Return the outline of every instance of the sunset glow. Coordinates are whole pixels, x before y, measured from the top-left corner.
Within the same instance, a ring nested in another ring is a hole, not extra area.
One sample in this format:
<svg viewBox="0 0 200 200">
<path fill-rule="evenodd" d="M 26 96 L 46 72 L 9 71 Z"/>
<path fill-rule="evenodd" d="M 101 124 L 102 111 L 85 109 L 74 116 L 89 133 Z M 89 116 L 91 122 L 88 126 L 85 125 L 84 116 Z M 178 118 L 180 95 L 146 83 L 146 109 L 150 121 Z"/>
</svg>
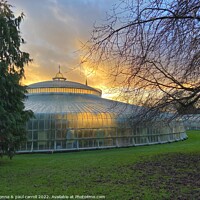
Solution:
<svg viewBox="0 0 200 200">
<path fill-rule="evenodd" d="M 70 1 L 42 0 L 44 1 L 37 0 L 33 1 L 21 0 L 9 0 L 9 3 L 13 6 L 13 10 L 16 16 L 17 16 L 22 12 L 26 15 L 21 25 L 21 34 L 26 42 L 21 49 L 24 51 L 28 52 L 33 60 L 29 65 L 25 67 L 25 79 L 22 80 L 22 84 L 27 85 L 37 82 L 50 80 L 54 77 L 58 70 L 60 64 L 63 75 L 70 81 L 85 83 L 87 76 L 87 81 L 90 86 L 102 89 L 103 90 L 109 86 L 109 84 L 105 77 L 106 76 L 105 72 L 99 71 L 92 71 L 92 66 L 87 63 L 80 64 L 81 56 L 80 48 L 90 37 L 95 22 L 100 22 L 106 17 L 106 13 L 116 1 L 112 0 L 84 0 Z"/>
</svg>

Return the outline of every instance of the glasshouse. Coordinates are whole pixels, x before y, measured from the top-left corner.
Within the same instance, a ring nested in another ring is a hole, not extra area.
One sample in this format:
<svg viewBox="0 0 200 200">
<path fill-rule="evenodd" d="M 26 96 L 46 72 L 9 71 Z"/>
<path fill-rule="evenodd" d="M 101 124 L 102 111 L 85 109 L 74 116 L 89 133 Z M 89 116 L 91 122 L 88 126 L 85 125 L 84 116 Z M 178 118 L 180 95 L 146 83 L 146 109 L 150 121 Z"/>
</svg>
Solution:
<svg viewBox="0 0 200 200">
<path fill-rule="evenodd" d="M 200 130 L 200 114 L 191 114 L 189 115 L 184 115 L 181 119 L 183 122 L 185 126 L 185 129 L 188 130 Z"/>
<path fill-rule="evenodd" d="M 35 83 L 28 86 L 27 100 L 25 102 L 25 109 L 34 111 L 34 116 L 27 124 L 27 141 L 20 148 L 19 152 L 38 152 L 47 151 L 51 152 L 58 151 L 65 151 L 87 149 L 94 149 L 119 147 L 143 145 L 169 142 L 183 140 L 187 138 L 183 125 L 178 121 L 173 121 L 170 125 L 163 122 L 156 123 L 147 123 L 133 127 L 130 123 L 130 118 L 138 106 L 101 98 L 102 91 L 91 87 L 86 84 L 83 84 L 75 82 L 67 81 L 59 70 L 55 77 L 52 81 L 47 81 Z"/>
</svg>

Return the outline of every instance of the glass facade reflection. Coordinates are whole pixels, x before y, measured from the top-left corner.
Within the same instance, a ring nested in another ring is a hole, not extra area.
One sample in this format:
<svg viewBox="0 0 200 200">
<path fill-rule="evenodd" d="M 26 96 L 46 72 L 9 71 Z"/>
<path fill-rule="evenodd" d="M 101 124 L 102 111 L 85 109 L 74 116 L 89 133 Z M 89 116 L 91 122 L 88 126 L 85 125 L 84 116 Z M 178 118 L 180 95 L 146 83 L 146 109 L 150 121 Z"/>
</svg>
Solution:
<svg viewBox="0 0 200 200">
<path fill-rule="evenodd" d="M 187 130 L 200 130 L 200 114 L 192 114 L 188 115 L 184 115 L 183 117 L 181 117 L 182 122 L 183 120 L 184 125 Z"/>
<path fill-rule="evenodd" d="M 31 88 L 29 89 L 28 90 L 29 94 L 40 93 L 71 93 L 86 94 L 91 94 L 99 96 L 101 96 L 101 92 L 97 90 L 80 89 L 78 88 Z"/>
<path fill-rule="evenodd" d="M 67 81 L 62 77 L 59 71 L 59 77 L 56 77 L 51 81 L 36 83 L 28 86 L 28 97 L 25 103 L 26 109 L 30 109 L 34 112 L 35 117 L 28 121 L 26 126 L 27 132 L 27 142 L 22 145 L 19 152 L 30 152 L 53 151 L 63 151 L 85 149 L 110 148 L 116 147 L 133 146 L 160 143 L 182 140 L 188 137 L 186 136 L 183 125 L 178 121 L 174 121 L 169 125 L 164 124 L 164 122 L 154 123 L 148 123 L 135 127 L 131 127 L 129 123 L 129 118 L 134 112 L 137 106 L 122 103 L 101 98 L 101 91 L 79 83 Z"/>
</svg>

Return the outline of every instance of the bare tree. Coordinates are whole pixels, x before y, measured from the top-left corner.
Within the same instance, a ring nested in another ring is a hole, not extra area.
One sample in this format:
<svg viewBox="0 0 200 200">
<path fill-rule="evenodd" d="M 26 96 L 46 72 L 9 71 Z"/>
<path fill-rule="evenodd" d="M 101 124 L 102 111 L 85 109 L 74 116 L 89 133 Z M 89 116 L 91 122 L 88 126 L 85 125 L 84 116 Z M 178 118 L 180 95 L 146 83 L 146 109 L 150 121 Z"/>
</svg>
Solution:
<svg viewBox="0 0 200 200">
<path fill-rule="evenodd" d="M 91 37 L 85 46 L 87 52 L 84 58 L 88 62 L 97 67 L 103 64 L 109 71 L 109 75 L 113 77 L 116 82 L 120 83 L 121 90 L 133 103 L 144 106 L 146 111 L 151 112 L 153 116 L 159 111 L 165 111 L 172 112 L 176 114 L 192 113 L 199 112 L 200 98 L 200 0 L 176 0 L 172 1 L 166 0 L 151 0 L 147 1 L 143 0 L 124 0 L 115 6 L 103 25 L 95 26 Z"/>
</svg>

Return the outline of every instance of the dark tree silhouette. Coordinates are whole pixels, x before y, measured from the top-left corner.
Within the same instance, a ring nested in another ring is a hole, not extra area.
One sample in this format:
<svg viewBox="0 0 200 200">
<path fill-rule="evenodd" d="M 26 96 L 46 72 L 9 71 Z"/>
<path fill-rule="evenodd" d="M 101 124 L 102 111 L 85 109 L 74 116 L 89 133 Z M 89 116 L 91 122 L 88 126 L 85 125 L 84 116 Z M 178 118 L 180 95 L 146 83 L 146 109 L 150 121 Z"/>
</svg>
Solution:
<svg viewBox="0 0 200 200">
<path fill-rule="evenodd" d="M 114 6 L 113 11 L 108 16 L 105 23 L 100 26 L 95 26 L 91 38 L 85 45 L 86 53 L 83 60 L 91 63 L 91 65 L 97 67 L 103 65 L 115 82 L 119 83 L 122 92 L 131 102 L 146 107 L 141 114 L 143 116 L 154 116 L 161 111 L 166 111 L 176 114 L 195 113 L 199 112 L 200 98 L 200 0 L 176 0 L 172 1 L 164 0 L 151 0 L 147 1 L 125 0 Z"/>
<path fill-rule="evenodd" d="M 32 117 L 32 111 L 24 111 L 24 103 L 26 88 L 20 84 L 20 81 L 24 75 L 24 65 L 30 61 L 29 54 L 20 50 L 20 47 L 24 42 L 23 38 L 21 38 L 19 29 L 23 14 L 16 18 L 11 10 L 11 6 L 6 1 L 0 0 L 0 155 L 7 154 L 11 159 L 15 152 L 15 151 L 19 146 L 21 142 L 25 140 L 26 136 L 25 128 L 25 124 L 31 115 Z"/>
</svg>

